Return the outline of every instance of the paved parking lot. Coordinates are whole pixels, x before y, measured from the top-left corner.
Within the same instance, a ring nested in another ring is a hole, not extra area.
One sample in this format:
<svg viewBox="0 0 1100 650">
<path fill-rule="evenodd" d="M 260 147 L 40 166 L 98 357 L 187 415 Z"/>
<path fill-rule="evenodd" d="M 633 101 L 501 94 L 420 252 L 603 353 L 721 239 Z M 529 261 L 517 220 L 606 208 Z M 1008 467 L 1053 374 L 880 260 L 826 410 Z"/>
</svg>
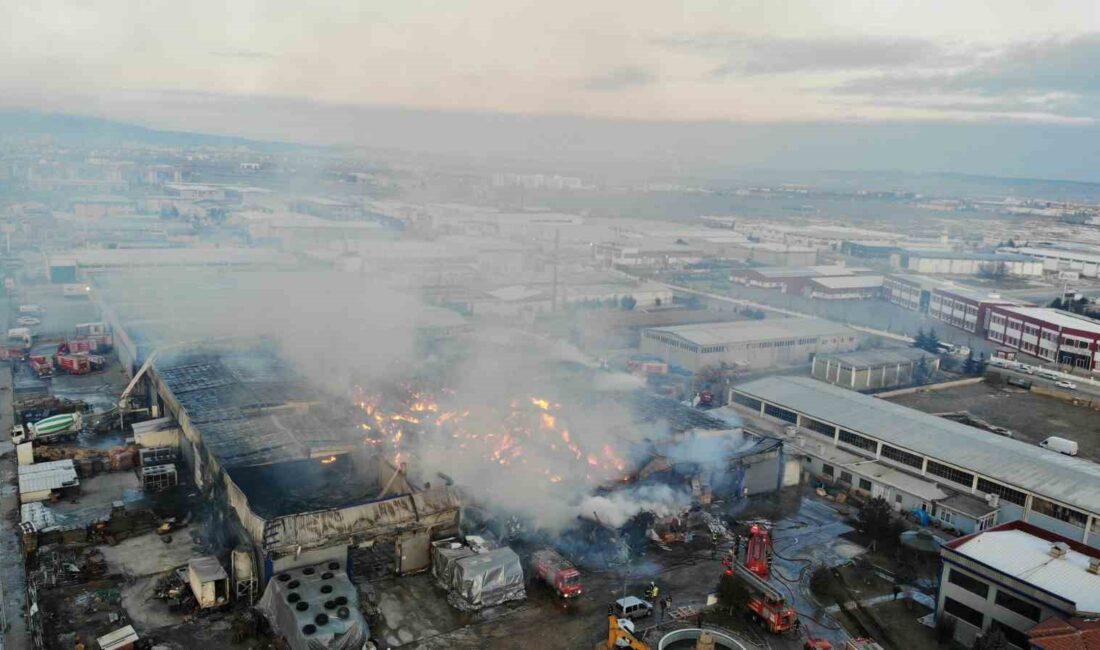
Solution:
<svg viewBox="0 0 1100 650">
<path fill-rule="evenodd" d="M 891 398 L 890 401 L 930 413 L 940 413 L 965 411 L 994 425 L 1005 427 L 1013 431 L 1015 439 L 1035 444 L 1050 436 L 1055 435 L 1075 440 L 1079 443 L 1081 457 L 1100 462 L 1100 413 L 1091 409 L 1075 406 L 1068 402 L 1033 394 L 1027 390 L 1011 387 L 998 388 L 984 383 L 943 390 L 913 393 Z"/>
</svg>

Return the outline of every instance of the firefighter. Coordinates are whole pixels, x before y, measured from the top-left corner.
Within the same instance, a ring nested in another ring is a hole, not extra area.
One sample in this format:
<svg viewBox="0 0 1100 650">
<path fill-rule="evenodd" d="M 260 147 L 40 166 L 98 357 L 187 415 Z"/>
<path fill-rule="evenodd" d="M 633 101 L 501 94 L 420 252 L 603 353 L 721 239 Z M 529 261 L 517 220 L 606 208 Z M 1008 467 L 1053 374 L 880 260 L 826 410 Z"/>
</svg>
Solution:
<svg viewBox="0 0 1100 650">
<path fill-rule="evenodd" d="M 711 544 L 712 548 L 711 559 L 717 559 L 719 540 L 719 535 L 717 531 L 712 531 L 711 536 Z"/>
<path fill-rule="evenodd" d="M 659 594 L 659 589 L 653 580 L 651 581 L 646 589 L 645 594 L 652 604 L 656 604 L 656 600 Z"/>
</svg>

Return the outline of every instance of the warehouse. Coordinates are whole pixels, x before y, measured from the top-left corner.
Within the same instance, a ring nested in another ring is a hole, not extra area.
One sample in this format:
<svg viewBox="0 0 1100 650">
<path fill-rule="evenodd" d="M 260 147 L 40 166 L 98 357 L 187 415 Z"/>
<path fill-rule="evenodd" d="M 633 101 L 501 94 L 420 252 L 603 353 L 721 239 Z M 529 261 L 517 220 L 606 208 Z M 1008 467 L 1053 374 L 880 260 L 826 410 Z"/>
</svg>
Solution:
<svg viewBox="0 0 1100 650">
<path fill-rule="evenodd" d="M 816 355 L 812 363 L 811 376 L 828 383 L 859 391 L 865 391 L 910 385 L 915 382 L 914 375 L 919 364 L 924 363 L 924 372 L 930 374 L 939 368 L 939 356 L 914 348 L 894 348 L 862 351 L 842 354 Z"/>
<path fill-rule="evenodd" d="M 740 259 L 759 264 L 778 266 L 811 266 L 817 263 L 817 252 L 814 248 L 769 242 L 746 242 L 730 244 L 727 250 L 729 258 Z"/>
<path fill-rule="evenodd" d="M 903 250 L 890 255 L 891 267 L 906 272 L 937 275 L 974 275 L 1040 277 L 1043 273 L 1043 262 L 1025 255 L 974 252 L 968 253 L 948 251 L 925 251 Z"/>
<path fill-rule="evenodd" d="M 1100 465 L 985 432 L 978 429 L 804 377 L 767 377 L 732 387 L 729 401 L 760 416 L 796 425 L 811 438 L 838 447 L 960 491 L 995 501 L 1000 507 L 1000 521 L 1022 520 L 1050 531 L 1100 548 Z"/>
<path fill-rule="evenodd" d="M 1009 642 L 1020 648 L 1029 648 L 1028 631 L 1051 617 L 1094 618 L 1100 615 L 1100 551 L 1021 522 L 1013 522 L 949 542 L 941 548 L 941 571 L 936 606 L 937 618 L 947 615 L 957 620 L 954 638 L 967 646 L 992 626 L 999 627 Z"/>
<path fill-rule="evenodd" d="M 1042 263 L 1044 271 L 1052 273 L 1067 272 L 1077 272 L 1081 277 L 1094 278 L 1100 277 L 1100 252 L 1077 250 L 1067 248 L 1042 246 L 1044 247 L 1026 247 L 1002 249 L 1001 252 L 1023 255 L 1039 259 Z"/>
<path fill-rule="evenodd" d="M 1024 307 L 1001 305 L 990 307 L 986 338 L 999 344 L 1045 360 L 1094 371 L 1100 358 L 1100 321 L 1052 308 Z"/>
<path fill-rule="evenodd" d="M 759 288 L 777 289 L 783 293 L 798 294 L 808 294 L 813 287 L 812 283 L 814 279 L 841 277 L 850 277 L 873 273 L 872 269 L 839 265 L 789 266 L 772 266 L 732 270 L 730 276 L 731 282 Z M 881 276 L 879 276 L 881 286 Z"/>
<path fill-rule="evenodd" d="M 724 363 L 759 368 L 810 364 L 811 354 L 853 351 L 857 349 L 863 339 L 862 335 L 848 327 L 820 319 L 804 318 L 790 318 L 726 323 L 714 323 L 645 329 L 641 334 L 641 352 L 659 357 L 667 362 L 694 371 Z"/>
<path fill-rule="evenodd" d="M 407 477 L 403 463 L 399 468 L 363 445 L 359 409 L 331 403 L 281 361 L 262 349 L 226 349 L 216 352 L 207 347 L 204 351 L 182 352 L 154 361 L 144 378 L 153 415 L 168 415 L 178 423 L 181 433 L 179 451 L 198 486 L 228 508 L 236 538 L 252 547 L 265 579 L 278 570 L 336 559 L 346 563 L 351 547 L 371 547 L 377 560 L 399 572 L 416 571 L 428 566 L 427 546 L 433 537 L 457 532 L 460 504 L 458 494 L 449 486 L 418 485 Z"/>
<path fill-rule="evenodd" d="M 823 277 L 809 279 L 808 294 L 810 298 L 828 300 L 862 300 L 875 299 L 881 296 L 884 277 L 881 275 L 860 275 L 862 276 L 839 277 Z"/>
</svg>

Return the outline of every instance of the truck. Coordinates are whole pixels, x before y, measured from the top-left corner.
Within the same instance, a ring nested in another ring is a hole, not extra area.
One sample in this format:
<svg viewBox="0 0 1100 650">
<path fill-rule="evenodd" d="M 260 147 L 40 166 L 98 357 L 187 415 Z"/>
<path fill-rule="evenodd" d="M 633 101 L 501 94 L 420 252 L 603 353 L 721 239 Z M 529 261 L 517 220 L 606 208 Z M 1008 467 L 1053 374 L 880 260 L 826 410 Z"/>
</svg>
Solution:
<svg viewBox="0 0 1100 650">
<path fill-rule="evenodd" d="M 751 593 L 745 606 L 753 621 L 773 634 L 783 634 L 795 628 L 798 614 L 787 604 L 784 596 L 769 580 L 772 560 L 774 553 L 769 532 L 765 527 L 755 524 L 751 527 L 745 550 L 744 560 L 741 559 L 739 551 L 740 544 L 735 545 L 723 561 L 728 576 L 735 576 L 745 583 Z"/>
<path fill-rule="evenodd" d="M 52 416 L 36 422 L 25 425 L 19 423 L 13 427 L 11 437 L 12 443 L 17 445 L 26 442 L 34 441 L 47 444 L 54 442 L 70 440 L 76 437 L 83 427 L 83 416 L 78 412 Z"/>
<path fill-rule="evenodd" d="M 54 368 L 53 364 L 49 357 L 45 355 L 29 355 L 28 361 L 31 368 L 39 378 L 52 377 Z"/>
<path fill-rule="evenodd" d="M 543 549 L 533 553 L 531 559 L 534 577 L 552 587 L 558 596 L 568 599 L 580 596 L 583 592 L 583 587 L 579 570 L 571 563 L 555 551 L 550 549 Z"/>
<path fill-rule="evenodd" d="M 1039 446 L 1060 453 L 1071 456 L 1076 456 L 1078 453 L 1078 442 L 1057 436 L 1051 436 L 1039 443 Z"/>
</svg>

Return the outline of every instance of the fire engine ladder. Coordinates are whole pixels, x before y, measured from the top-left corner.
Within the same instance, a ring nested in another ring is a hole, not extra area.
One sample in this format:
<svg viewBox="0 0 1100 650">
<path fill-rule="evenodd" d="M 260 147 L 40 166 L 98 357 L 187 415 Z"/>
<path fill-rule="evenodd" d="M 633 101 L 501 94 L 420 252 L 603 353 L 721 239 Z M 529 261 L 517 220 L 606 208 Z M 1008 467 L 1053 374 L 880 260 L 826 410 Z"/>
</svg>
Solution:
<svg viewBox="0 0 1100 650">
<path fill-rule="evenodd" d="M 734 570 L 736 575 L 747 583 L 753 589 L 765 596 L 770 600 L 777 602 L 786 601 L 781 592 L 769 583 L 750 571 L 744 566 L 740 564 L 734 564 Z"/>
</svg>

